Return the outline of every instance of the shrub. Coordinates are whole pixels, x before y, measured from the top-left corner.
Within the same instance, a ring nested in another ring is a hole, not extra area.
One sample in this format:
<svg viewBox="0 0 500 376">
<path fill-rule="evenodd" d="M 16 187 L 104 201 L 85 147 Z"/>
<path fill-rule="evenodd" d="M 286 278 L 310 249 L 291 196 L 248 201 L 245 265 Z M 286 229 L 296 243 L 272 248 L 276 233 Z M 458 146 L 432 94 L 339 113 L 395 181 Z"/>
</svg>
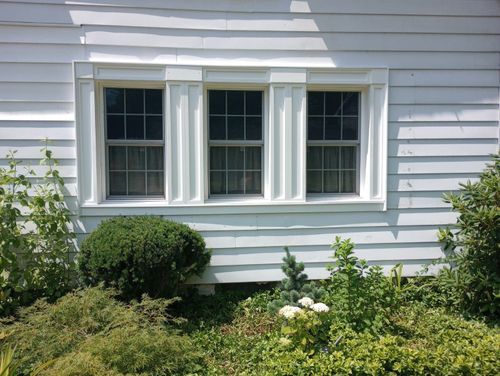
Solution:
<svg viewBox="0 0 500 376">
<path fill-rule="evenodd" d="M 55 168 L 57 161 L 53 159 L 51 151 L 46 147 L 42 149 L 44 157 L 40 163 L 47 168 L 43 177 L 38 178 L 37 184 L 32 184 L 32 178 L 36 177 L 35 172 L 27 168 L 24 172 L 20 171 L 20 161 L 15 160 L 15 151 L 9 155 L 9 168 L 0 168 L 0 271 L 0 314 L 11 314 L 17 306 L 31 303 L 37 298 L 42 296 L 52 299 L 60 297 L 72 287 L 72 277 L 73 264 L 68 257 L 73 247 L 74 234 L 70 229 L 70 212 L 64 202 L 63 190 L 64 182 Z"/>
<path fill-rule="evenodd" d="M 381 268 L 377 266 L 368 267 L 366 261 L 358 259 L 353 253 L 354 245 L 349 239 L 342 241 L 338 236 L 333 246 L 335 263 L 328 268 L 331 272 L 331 277 L 327 284 L 328 293 L 325 298 L 325 302 L 331 305 L 336 320 L 347 324 L 357 331 L 367 330 L 377 334 L 389 325 L 389 317 L 393 312 L 393 308 L 397 305 L 398 298 L 396 290 L 393 286 L 391 280 L 383 275 Z"/>
<path fill-rule="evenodd" d="M 465 311 L 473 314 L 478 313 L 499 318 L 500 312 L 500 155 L 495 155 L 492 162 L 480 176 L 480 180 L 475 183 L 460 184 L 461 188 L 460 194 L 449 194 L 445 196 L 445 202 L 450 203 L 454 211 L 458 212 L 458 218 L 456 227 L 457 231 L 453 232 L 449 229 L 440 230 L 440 239 L 445 242 L 445 247 L 449 254 L 446 260 L 451 264 L 450 268 L 446 269 L 439 273 L 437 283 L 440 287 L 445 286 L 454 293 L 450 300 Z"/>
<path fill-rule="evenodd" d="M 366 331 L 358 332 L 347 326 L 335 322 L 330 329 L 330 341 L 324 349 L 311 356 L 300 348 L 291 349 L 274 345 L 267 353 L 263 354 L 264 362 L 259 365 L 260 374 L 285 375 L 444 375 L 485 375 L 496 374 L 500 366 L 498 355 L 500 348 L 500 333 L 498 328 L 491 328 L 484 324 L 467 321 L 460 317 L 446 313 L 443 309 L 426 309 L 416 302 L 413 306 L 402 307 L 401 311 L 394 319 L 398 329 L 392 333 L 376 335 Z"/>
<path fill-rule="evenodd" d="M 174 296 L 178 291 L 179 286 L 190 276 L 201 273 L 209 262 L 210 254 L 206 249 L 204 241 L 199 234 L 187 226 L 156 217 L 144 216 L 118 217 L 105 221 L 83 241 L 78 259 L 79 270 L 84 282 L 90 285 L 95 285 L 103 281 L 106 286 L 115 287 L 121 291 L 124 297 L 138 297 L 144 293 L 154 297 L 161 296 Z"/>
<path fill-rule="evenodd" d="M 27 375 L 35 370 L 40 375 L 179 375 L 198 372 L 202 364 L 201 358 L 187 337 L 179 335 L 173 328 L 172 321 L 177 321 L 169 316 L 166 311 L 173 300 L 144 298 L 140 303 L 132 302 L 129 306 L 114 299 L 116 292 L 96 287 L 68 294 L 52 305 L 43 300 L 37 301 L 32 307 L 21 309 L 19 320 L 1 328 L 10 334 L 4 340 L 6 345 L 16 344 L 15 356 L 21 375 Z"/>
<path fill-rule="evenodd" d="M 281 344 L 285 346 L 289 345 L 292 347 L 298 348 L 310 355 L 312 355 L 326 343 L 330 320 L 328 315 L 329 307 L 322 303 L 316 303 L 311 299 L 306 297 L 299 300 L 300 307 L 286 306 L 279 310 L 279 314 L 285 317 L 285 321 L 281 328 L 281 332 L 285 337 L 281 338 Z"/>
<path fill-rule="evenodd" d="M 275 313 L 285 305 L 298 306 L 298 300 L 304 297 L 308 297 L 314 300 L 317 300 L 321 298 L 325 291 L 321 288 L 319 288 L 312 282 L 307 283 L 308 274 L 303 273 L 305 267 L 302 262 L 297 263 L 295 256 L 291 255 L 288 248 L 285 247 L 286 256 L 282 259 L 284 263 L 281 268 L 286 277 L 282 281 L 280 287 L 280 298 L 276 299 L 269 303 L 268 308 L 271 313 Z"/>
</svg>

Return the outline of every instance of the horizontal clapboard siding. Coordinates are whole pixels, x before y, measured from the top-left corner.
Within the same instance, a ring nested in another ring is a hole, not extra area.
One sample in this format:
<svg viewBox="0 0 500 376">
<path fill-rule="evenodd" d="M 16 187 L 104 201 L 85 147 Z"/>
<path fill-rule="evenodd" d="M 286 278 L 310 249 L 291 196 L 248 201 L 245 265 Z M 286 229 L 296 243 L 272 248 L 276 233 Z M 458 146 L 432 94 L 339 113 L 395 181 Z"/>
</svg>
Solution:
<svg viewBox="0 0 500 376">
<path fill-rule="evenodd" d="M 443 255 L 436 237 L 437 228 L 454 223 L 456 218 L 442 198 L 444 192 L 457 191 L 459 183 L 476 180 L 492 154 L 498 150 L 500 63 L 500 2 L 493 0 L 383 0 L 236 1 L 124 0 L 102 0 L 98 2 L 51 0 L 0 1 L 0 168 L 8 165 L 6 154 L 11 150 L 40 175 L 46 170 L 39 163 L 44 138 L 51 140 L 50 147 L 60 162 L 59 169 L 66 182 L 65 194 L 69 208 L 74 211 L 74 227 L 80 241 L 106 217 L 123 214 L 119 208 L 89 211 L 80 216 L 76 193 L 77 178 L 73 74 L 72 61 L 79 60 L 159 64 L 319 67 L 389 67 L 388 182 L 387 212 L 344 211 L 330 212 L 323 208 L 308 213 L 287 209 L 270 214 L 264 205 L 254 208 L 222 207 L 180 208 L 138 206 L 126 212 L 137 214 L 147 212 L 185 223 L 200 231 L 213 251 L 211 264 L 199 283 L 279 280 L 283 245 L 287 245 L 298 258 L 306 262 L 306 270 L 312 278 L 325 277 L 331 251 L 329 247 L 335 236 L 351 237 L 357 244 L 357 255 L 388 270 L 398 261 L 405 262 L 404 274 L 415 274 L 426 263 Z"/>
<path fill-rule="evenodd" d="M 473 16 L 479 15 L 486 16 L 498 16 L 500 12 L 500 5 L 493 0 L 442 0 L 438 2 L 434 0 L 422 0 L 416 3 L 411 0 L 387 0 L 383 1 L 361 0 L 354 0 L 347 2 L 340 0 L 333 0 L 326 2 L 322 0 L 284 0 L 274 1 L 270 3 L 257 1 L 237 2 L 230 0 L 222 0 L 208 4 L 203 0 L 196 0 L 183 3 L 178 0 L 143 0 L 140 8 L 151 9 L 186 10 L 202 12 L 213 11 L 243 12 L 288 13 L 369 14 L 399 14 L 436 16 L 434 15 Z M 131 7 L 137 8 L 137 2 L 133 0 L 104 0 L 99 2 L 99 6 L 113 8 L 118 6 Z M 24 3 L 53 5 L 64 4 L 65 0 L 24 0 Z M 73 5 L 85 4 L 85 1 L 73 1 Z"/>
</svg>

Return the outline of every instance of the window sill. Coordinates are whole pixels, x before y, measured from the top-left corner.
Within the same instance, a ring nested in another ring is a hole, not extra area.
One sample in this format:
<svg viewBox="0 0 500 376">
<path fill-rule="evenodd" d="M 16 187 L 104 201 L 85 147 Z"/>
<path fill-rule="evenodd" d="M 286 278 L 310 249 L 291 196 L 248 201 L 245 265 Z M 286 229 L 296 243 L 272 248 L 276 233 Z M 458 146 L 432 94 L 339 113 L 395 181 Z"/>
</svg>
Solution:
<svg viewBox="0 0 500 376">
<path fill-rule="evenodd" d="M 142 215 L 183 215 L 252 214 L 289 213 L 349 212 L 376 211 L 385 211 L 385 200 L 369 200 L 354 196 L 346 196 L 344 197 L 315 197 L 309 198 L 305 201 L 270 201 L 263 198 L 235 199 L 208 199 L 204 203 L 194 204 L 169 204 L 163 200 L 142 200 L 138 201 L 124 200 L 106 200 L 99 204 L 85 204 L 80 207 L 80 215 L 85 216 Z"/>
</svg>

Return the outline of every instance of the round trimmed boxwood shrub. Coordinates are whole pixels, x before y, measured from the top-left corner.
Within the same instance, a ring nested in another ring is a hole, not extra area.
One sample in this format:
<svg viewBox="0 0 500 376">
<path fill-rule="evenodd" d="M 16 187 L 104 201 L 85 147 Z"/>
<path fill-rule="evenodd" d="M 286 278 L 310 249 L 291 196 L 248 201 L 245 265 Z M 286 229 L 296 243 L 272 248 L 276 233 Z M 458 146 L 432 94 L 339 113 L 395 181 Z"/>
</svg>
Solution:
<svg viewBox="0 0 500 376">
<path fill-rule="evenodd" d="M 163 296 L 167 297 L 176 295 L 180 286 L 189 276 L 201 274 L 210 260 L 210 252 L 206 249 L 204 240 L 198 233 L 187 226 L 157 217 L 147 216 L 134 216 L 132 217 L 118 217 L 104 221 L 83 241 L 78 258 L 79 272 L 84 283 L 92 286 L 100 283 L 120 290 L 125 298 L 132 298 L 139 297 L 145 293 L 153 297 Z"/>
</svg>

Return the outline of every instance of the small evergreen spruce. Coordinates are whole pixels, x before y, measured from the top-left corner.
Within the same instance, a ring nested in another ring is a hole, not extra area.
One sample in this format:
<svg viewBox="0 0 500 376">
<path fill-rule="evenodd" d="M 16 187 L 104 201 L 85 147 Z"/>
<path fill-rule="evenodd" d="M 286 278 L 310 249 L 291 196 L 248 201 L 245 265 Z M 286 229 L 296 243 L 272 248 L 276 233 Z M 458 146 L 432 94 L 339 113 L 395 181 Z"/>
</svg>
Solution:
<svg viewBox="0 0 500 376">
<path fill-rule="evenodd" d="M 305 267 L 303 262 L 297 262 L 296 257 L 290 254 L 288 247 L 285 247 L 286 256 L 282 259 L 284 263 L 281 267 L 282 270 L 287 277 L 282 280 L 280 286 L 281 291 L 280 298 L 272 301 L 268 306 L 268 310 L 273 313 L 277 312 L 281 308 L 286 305 L 297 306 L 300 299 L 307 296 L 316 301 L 322 297 L 324 293 L 324 289 L 316 287 L 313 282 L 306 283 L 308 277 L 307 274 L 303 273 Z"/>
</svg>

